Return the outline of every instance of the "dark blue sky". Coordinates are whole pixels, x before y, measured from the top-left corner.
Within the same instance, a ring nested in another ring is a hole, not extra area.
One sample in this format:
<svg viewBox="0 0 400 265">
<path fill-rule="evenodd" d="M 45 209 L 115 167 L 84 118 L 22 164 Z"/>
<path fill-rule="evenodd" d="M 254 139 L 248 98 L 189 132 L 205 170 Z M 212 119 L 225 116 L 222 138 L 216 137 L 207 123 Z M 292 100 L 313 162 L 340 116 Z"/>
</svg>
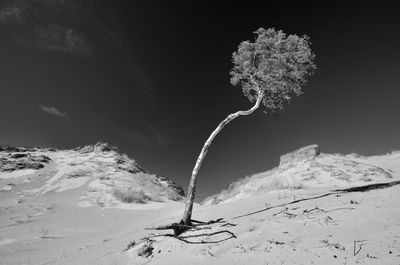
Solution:
<svg viewBox="0 0 400 265">
<path fill-rule="evenodd" d="M 231 54 L 242 40 L 253 40 L 253 31 L 260 27 L 282 29 L 285 33 L 310 36 L 318 68 L 300 98 L 296 98 L 277 117 L 260 111 L 250 116 L 236 119 L 223 130 L 211 147 L 199 175 L 198 197 L 202 198 L 218 191 L 238 178 L 277 166 L 279 155 L 305 145 L 319 144 L 323 152 L 355 152 L 363 154 L 386 153 L 400 148 L 399 96 L 400 70 L 400 23 L 395 6 L 364 5 L 278 5 L 276 1 L 244 2 L 236 5 L 213 1 L 198 3 L 163 1 L 100 1 L 0 0 L 0 144 L 19 145 L 41 145 L 65 148 L 105 141 L 117 146 L 149 171 L 167 176 L 186 188 L 196 159 L 205 140 L 222 119 L 231 112 L 252 107 L 239 88 L 230 85 Z"/>
</svg>

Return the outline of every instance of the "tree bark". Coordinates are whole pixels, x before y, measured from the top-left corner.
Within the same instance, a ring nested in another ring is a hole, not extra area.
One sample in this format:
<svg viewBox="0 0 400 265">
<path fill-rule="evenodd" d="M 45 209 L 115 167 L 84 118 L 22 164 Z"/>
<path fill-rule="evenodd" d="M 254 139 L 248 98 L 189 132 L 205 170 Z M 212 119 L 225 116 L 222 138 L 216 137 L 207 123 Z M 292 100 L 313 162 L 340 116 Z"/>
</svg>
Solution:
<svg viewBox="0 0 400 265">
<path fill-rule="evenodd" d="M 211 134 L 205 143 L 198 157 L 194 168 L 192 172 L 190 183 L 188 188 L 188 192 L 186 204 L 184 214 L 181 223 L 185 225 L 191 225 L 191 218 L 195 194 L 196 185 L 198 172 L 207 153 L 209 147 L 217 134 L 231 121 L 236 118 L 240 116 L 244 116 L 248 115 L 252 113 L 259 108 L 262 99 L 264 95 L 263 91 L 259 93 L 257 100 L 255 104 L 251 109 L 243 111 L 238 111 L 227 116 L 218 126 Z"/>
</svg>

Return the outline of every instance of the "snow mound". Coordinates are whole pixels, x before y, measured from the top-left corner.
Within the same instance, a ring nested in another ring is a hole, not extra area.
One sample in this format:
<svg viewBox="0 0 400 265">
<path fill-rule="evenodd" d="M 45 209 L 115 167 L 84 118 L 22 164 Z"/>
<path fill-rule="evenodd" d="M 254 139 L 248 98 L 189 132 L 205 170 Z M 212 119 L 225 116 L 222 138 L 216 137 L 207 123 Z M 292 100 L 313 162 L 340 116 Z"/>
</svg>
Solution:
<svg viewBox="0 0 400 265">
<path fill-rule="evenodd" d="M 204 200 L 202 204 L 218 204 L 251 197 L 265 193 L 278 190 L 288 190 L 329 187 L 344 187 L 386 182 L 394 178 L 398 179 L 400 171 L 400 152 L 395 152 L 385 155 L 368 157 L 352 154 L 348 155 L 338 154 L 327 154 L 321 153 L 318 145 L 310 145 L 281 156 L 280 163 L 278 167 L 268 171 L 249 176 L 234 182 L 218 194 L 209 197 Z"/>
<path fill-rule="evenodd" d="M 164 177 L 147 172 L 125 154 L 119 154 L 116 148 L 106 143 L 97 143 L 97 144 L 76 148 L 72 150 L 60 150 L 41 148 L 15 148 L 9 147 L 0 149 L 0 190 L 14 192 L 21 197 L 28 196 L 48 196 L 68 192 L 78 198 L 80 206 L 90 206 L 94 204 L 109 207 L 127 208 L 124 204 L 144 203 L 151 202 L 180 201 L 184 195 L 183 189 L 172 181 Z M 143 200 L 131 200 L 123 198 L 136 198 L 139 194 Z"/>
</svg>

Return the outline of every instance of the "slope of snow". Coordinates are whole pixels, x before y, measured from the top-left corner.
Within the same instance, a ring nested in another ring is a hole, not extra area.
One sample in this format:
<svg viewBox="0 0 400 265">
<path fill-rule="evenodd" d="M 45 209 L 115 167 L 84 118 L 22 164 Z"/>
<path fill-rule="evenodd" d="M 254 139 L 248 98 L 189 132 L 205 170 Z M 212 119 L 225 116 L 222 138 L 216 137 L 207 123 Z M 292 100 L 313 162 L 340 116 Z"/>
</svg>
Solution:
<svg viewBox="0 0 400 265">
<path fill-rule="evenodd" d="M 228 230 L 237 237 L 231 239 L 229 233 L 222 233 L 217 235 L 188 238 L 192 243 L 186 243 L 170 237 L 155 237 L 152 242 L 139 240 L 137 245 L 115 258 L 114 264 L 233 264 L 400 264 L 400 210 L 397 206 L 400 195 L 400 186 L 394 186 L 387 189 L 353 193 L 341 193 L 320 197 L 330 191 L 322 189 L 309 190 L 277 191 L 238 201 L 210 206 L 202 206 L 196 209 L 194 219 L 199 220 L 208 220 L 224 217 L 230 226 L 216 225 L 208 226 L 212 229 L 188 232 L 183 235 L 195 235 Z M 146 258 L 138 255 L 146 243 L 153 248 L 150 256 Z M 206 243 L 224 239 L 228 240 L 217 243 Z M 291 204 L 294 196 L 300 202 Z M 167 221 L 158 221 L 161 225 Z M 271 208 L 266 208 L 266 203 Z"/>
<path fill-rule="evenodd" d="M 17 178 L 30 175 L 36 172 L 36 170 L 30 169 L 23 169 L 21 170 L 16 171 L 1 173 L 0 175 L 0 179 L 10 179 Z"/>
<path fill-rule="evenodd" d="M 326 154 L 320 153 L 318 146 L 312 145 L 282 156 L 280 164 L 277 168 L 239 180 L 231 184 L 227 189 L 216 195 L 206 198 L 203 203 L 206 204 L 214 204 L 228 202 L 239 199 L 253 196 L 256 194 L 268 192 L 273 190 L 298 189 L 307 189 L 321 187 L 329 187 L 333 188 L 371 184 L 390 181 L 398 177 L 400 170 L 400 153 L 395 153 L 388 155 L 369 157 L 365 157 L 353 155 L 331 154 Z"/>
<path fill-rule="evenodd" d="M 387 155 L 366 157 L 356 155 L 322 154 L 313 147 L 285 156 L 278 167 L 269 171 L 245 178 L 231 185 L 230 189 L 218 195 L 219 203 L 194 206 L 193 219 L 205 221 L 223 218 L 225 222 L 208 225 L 197 231 L 188 231 L 182 234 L 188 243 L 169 236 L 157 236 L 173 231 L 147 231 L 145 227 L 169 224 L 180 220 L 184 209 L 183 202 L 168 200 L 169 188 L 175 195 L 177 187 L 172 187 L 169 181 L 156 175 L 149 174 L 129 160 L 103 148 L 91 146 L 83 149 L 58 151 L 44 150 L 27 150 L 48 156 L 51 160 L 31 174 L 14 178 L 0 179 L 0 195 L 0 264 L 8 265 L 27 264 L 75 265 L 182 264 L 223 264 L 400 264 L 400 208 L 396 206 L 400 200 L 400 153 L 396 152 Z M 144 204 L 132 204 L 117 202 L 113 196 L 112 189 L 120 185 L 141 185 L 143 190 L 154 189 L 153 198 L 161 196 L 160 200 L 151 201 Z M 349 188 L 367 186 L 356 189 Z"/>
<path fill-rule="evenodd" d="M 129 208 L 124 206 L 124 202 L 115 197 L 115 190 L 133 187 L 129 192 L 142 192 L 147 201 L 155 201 L 150 208 L 154 208 L 154 204 L 160 206 L 160 202 L 182 200 L 183 190 L 173 182 L 163 177 L 145 172 L 136 162 L 124 155 L 120 155 L 116 150 L 103 142 L 98 144 L 72 150 L 51 150 L 42 148 L 24 149 L 16 149 L 9 149 L 0 153 L 0 159 L 5 162 L 0 166 L 0 190 L 16 191 L 20 198 L 28 196 L 43 196 L 49 193 L 71 192 L 79 194 L 79 206 L 86 206 L 98 204 L 103 206 Z M 36 169 L 31 169 L 33 164 Z"/>
</svg>

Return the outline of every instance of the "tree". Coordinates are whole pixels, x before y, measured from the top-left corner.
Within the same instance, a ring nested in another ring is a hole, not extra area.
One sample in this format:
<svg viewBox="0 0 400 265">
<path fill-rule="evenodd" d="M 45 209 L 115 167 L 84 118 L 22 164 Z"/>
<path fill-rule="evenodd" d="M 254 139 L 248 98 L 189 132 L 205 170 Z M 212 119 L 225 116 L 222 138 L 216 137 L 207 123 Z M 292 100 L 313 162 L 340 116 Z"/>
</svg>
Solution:
<svg viewBox="0 0 400 265">
<path fill-rule="evenodd" d="M 227 116 L 211 134 L 205 143 L 200 153 L 193 169 L 188 190 L 186 205 L 181 224 L 188 226 L 192 225 L 191 217 L 192 213 L 198 172 L 210 146 L 216 135 L 230 122 L 237 117 L 251 114 L 256 110 L 261 107 L 266 114 L 269 110 L 274 113 L 283 109 L 285 103 L 290 101 L 293 96 L 299 96 L 302 92 L 302 87 L 307 81 L 307 77 L 312 74 L 316 67 L 313 61 L 315 56 L 310 47 L 309 37 L 305 35 L 301 37 L 294 35 L 287 35 L 280 30 L 276 31 L 274 28 L 266 29 L 260 28 L 255 32 L 256 36 L 254 43 L 247 41 L 242 42 L 238 47 L 237 51 L 233 53 L 232 60 L 234 65 L 231 71 L 231 83 L 235 86 L 240 86 L 245 96 L 254 104 L 252 108 L 244 111 L 238 111 Z M 175 234 L 179 233 L 179 231 L 175 231 Z"/>
<path fill-rule="evenodd" d="M 315 56 L 310 48 L 309 38 L 305 35 L 301 37 L 294 35 L 287 35 L 281 31 L 277 31 L 272 28 L 266 30 L 262 28 L 255 31 L 256 37 L 254 43 L 247 41 L 242 42 L 232 56 L 233 68 L 230 73 L 231 75 L 231 83 L 235 86 L 240 86 L 244 94 L 254 105 L 250 109 L 243 111 L 238 111 L 227 116 L 211 134 L 205 143 L 198 157 L 192 172 L 190 183 L 188 189 L 186 205 L 183 217 L 180 222 L 161 226 L 146 228 L 152 230 L 174 229 L 174 237 L 183 240 L 178 236 L 185 231 L 201 226 L 221 222 L 221 219 L 214 220 L 207 222 L 200 222 L 191 219 L 193 207 L 198 172 L 210 146 L 216 135 L 230 122 L 237 117 L 249 115 L 261 107 L 266 114 L 269 110 L 273 113 L 283 109 L 285 103 L 289 102 L 293 96 L 299 96 L 302 92 L 302 87 L 307 81 L 307 77 L 312 74 L 316 67 L 314 63 Z M 228 232 L 234 237 L 229 231 L 224 230 L 217 233 Z M 171 236 L 169 235 L 159 235 L 162 236 Z M 195 222 L 198 224 L 191 224 Z"/>
</svg>

